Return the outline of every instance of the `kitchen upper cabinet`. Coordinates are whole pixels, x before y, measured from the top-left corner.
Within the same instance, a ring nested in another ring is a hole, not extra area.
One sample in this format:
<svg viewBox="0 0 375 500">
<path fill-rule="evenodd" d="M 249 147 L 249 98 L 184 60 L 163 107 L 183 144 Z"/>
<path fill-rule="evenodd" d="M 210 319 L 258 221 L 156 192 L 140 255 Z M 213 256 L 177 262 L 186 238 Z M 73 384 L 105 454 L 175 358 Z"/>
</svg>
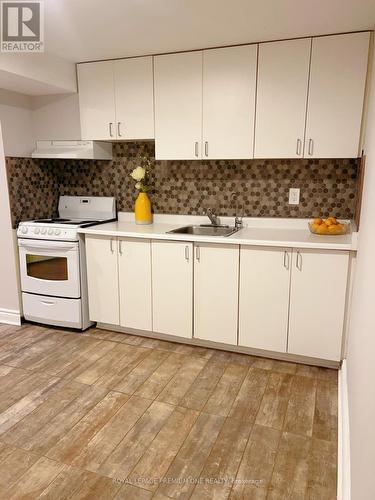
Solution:
<svg viewBox="0 0 375 500">
<path fill-rule="evenodd" d="M 368 58 L 369 43 L 370 35 L 366 32 L 313 38 L 312 44 L 311 65 L 306 130 L 305 158 L 344 158 L 357 157 L 359 153 L 359 144 Z"/>
<path fill-rule="evenodd" d="M 116 131 L 115 100 L 113 82 L 113 61 L 106 61 L 104 62 L 78 64 L 77 67 L 81 129 L 81 136 L 83 140 L 109 140 L 115 137 Z"/>
<path fill-rule="evenodd" d="M 155 124 L 155 157 L 162 160 L 173 159 L 197 159 L 202 157 L 201 145 L 202 129 L 202 51 L 163 55 L 154 57 Z"/>
<path fill-rule="evenodd" d="M 288 353 L 336 361 L 341 360 L 341 349 L 345 310 L 349 257 L 349 252 L 314 250 L 293 250 L 292 269 L 288 346 Z"/>
<path fill-rule="evenodd" d="M 230 47 L 203 51 L 203 116 L 202 157 L 209 159 L 220 159 L 253 158 L 254 121 L 255 115 L 256 70 L 257 64 L 257 45 L 247 45 L 236 47 Z"/>
<path fill-rule="evenodd" d="M 237 345 L 238 290 L 239 268 L 239 246 L 228 244 L 201 243 L 195 245 L 194 278 L 194 338 L 208 340 L 216 342 Z"/>
<path fill-rule="evenodd" d="M 118 243 L 118 263 L 119 273 L 118 277 L 119 287 L 120 325 L 124 327 L 152 331 L 152 302 L 151 279 L 151 244 L 150 240 L 144 239 L 119 238 Z"/>
<path fill-rule="evenodd" d="M 86 253 L 89 306 L 89 314 L 90 320 L 105 323 L 119 325 L 119 299 L 118 276 L 117 243 L 115 238 L 86 235 Z"/>
<path fill-rule="evenodd" d="M 193 329 L 192 321 L 193 315 L 193 244 L 188 242 L 158 241 L 152 241 L 152 248 L 153 315 L 153 330 L 158 333 L 168 334 L 186 338 L 191 338 Z"/>
<path fill-rule="evenodd" d="M 292 253 L 291 249 L 248 247 L 241 247 L 240 254 L 240 281 L 239 304 L 239 345 L 253 348 L 262 349 L 278 352 L 286 352 L 287 348 L 288 321 L 290 276 Z"/>
<path fill-rule="evenodd" d="M 294 158 L 303 157 L 303 148 L 310 59 L 311 38 L 292 40 L 259 44 L 257 101 L 256 110 L 255 143 L 254 158 Z"/>
<path fill-rule="evenodd" d="M 153 86 L 153 62 L 152 57 L 140 57 L 114 61 L 115 104 L 116 104 L 117 139 L 129 140 L 144 139 L 154 139 L 154 133 Z"/>
<path fill-rule="evenodd" d="M 86 63 L 77 65 L 82 139 L 87 140 L 123 140 L 154 139 L 153 85 L 152 56 L 94 63 Z"/>
</svg>

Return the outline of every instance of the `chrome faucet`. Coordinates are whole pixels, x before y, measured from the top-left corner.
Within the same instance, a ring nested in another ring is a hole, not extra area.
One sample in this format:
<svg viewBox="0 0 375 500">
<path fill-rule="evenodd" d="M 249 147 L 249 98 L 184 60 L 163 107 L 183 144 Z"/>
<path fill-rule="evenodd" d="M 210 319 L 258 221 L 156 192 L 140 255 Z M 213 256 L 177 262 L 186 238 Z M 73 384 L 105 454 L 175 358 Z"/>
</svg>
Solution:
<svg viewBox="0 0 375 500">
<path fill-rule="evenodd" d="M 206 210 L 206 214 L 210 220 L 211 224 L 216 226 L 219 225 L 219 221 L 217 215 L 213 212 L 211 208 L 209 208 Z"/>
<path fill-rule="evenodd" d="M 230 197 L 230 201 L 231 201 L 235 200 L 236 204 L 235 205 L 235 219 L 234 224 L 236 229 L 238 230 L 242 228 L 243 226 L 242 216 L 238 216 L 238 193 L 234 192 L 233 192 Z"/>
</svg>

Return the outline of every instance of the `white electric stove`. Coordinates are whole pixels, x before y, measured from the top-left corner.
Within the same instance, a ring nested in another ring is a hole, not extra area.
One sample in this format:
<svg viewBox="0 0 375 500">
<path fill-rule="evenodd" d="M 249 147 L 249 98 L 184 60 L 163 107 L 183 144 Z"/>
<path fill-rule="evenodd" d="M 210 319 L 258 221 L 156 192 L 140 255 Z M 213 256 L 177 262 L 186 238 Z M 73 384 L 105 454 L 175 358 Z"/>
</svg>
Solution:
<svg viewBox="0 0 375 500">
<path fill-rule="evenodd" d="M 81 197 L 61 196 L 59 200 L 59 214 L 58 218 L 43 219 L 21 222 L 17 230 L 19 252 L 23 310 L 25 319 L 44 324 L 67 327 L 83 330 L 93 324 L 89 321 L 85 251 L 84 238 L 77 232 L 78 228 L 90 226 L 116 220 L 116 202 L 114 197 Z"/>
</svg>

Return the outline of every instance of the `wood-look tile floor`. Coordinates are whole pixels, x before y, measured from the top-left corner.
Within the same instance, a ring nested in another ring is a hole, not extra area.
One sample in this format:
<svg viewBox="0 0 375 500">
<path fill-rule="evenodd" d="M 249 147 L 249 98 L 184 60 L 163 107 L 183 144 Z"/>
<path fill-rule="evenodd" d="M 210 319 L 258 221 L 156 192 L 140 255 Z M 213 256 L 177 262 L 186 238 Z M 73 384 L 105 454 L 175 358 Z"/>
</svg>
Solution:
<svg viewBox="0 0 375 500">
<path fill-rule="evenodd" d="M 26 324 L 21 327 L 0 325 L 0 498 L 21 499 L 163 499 L 313 499 L 320 500 L 336 498 L 337 421 L 337 371 L 306 366 L 93 329 L 83 335 Z"/>
</svg>

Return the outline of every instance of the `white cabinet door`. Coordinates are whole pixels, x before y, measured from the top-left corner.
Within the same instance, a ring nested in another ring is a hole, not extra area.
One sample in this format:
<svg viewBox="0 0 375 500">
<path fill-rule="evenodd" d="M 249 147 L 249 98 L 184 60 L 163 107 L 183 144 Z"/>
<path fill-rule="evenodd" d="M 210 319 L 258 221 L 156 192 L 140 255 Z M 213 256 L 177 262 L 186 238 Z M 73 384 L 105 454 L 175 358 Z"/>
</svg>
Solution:
<svg viewBox="0 0 375 500">
<path fill-rule="evenodd" d="M 239 246 L 228 244 L 215 244 L 203 243 L 195 245 L 194 276 L 194 337 L 201 339 L 230 344 L 237 345 L 238 288 L 239 258 Z"/>
<path fill-rule="evenodd" d="M 303 149 L 309 69 L 311 38 L 292 40 L 259 44 L 257 93 L 254 158 L 297 158 L 303 156 Z"/>
<path fill-rule="evenodd" d="M 197 159 L 201 157 L 202 119 L 202 51 L 163 55 L 154 57 L 155 124 L 155 153 L 156 159 Z"/>
<path fill-rule="evenodd" d="M 202 158 L 217 159 L 253 158 L 254 121 L 255 117 L 255 101 L 257 54 L 257 45 L 237 46 L 203 51 L 203 129 Z"/>
<path fill-rule="evenodd" d="M 290 310 L 288 344 L 289 353 L 336 361 L 340 360 L 348 274 L 349 252 L 309 250 L 293 251 L 290 302 Z"/>
<path fill-rule="evenodd" d="M 239 345 L 278 352 L 286 352 L 287 344 L 289 297 L 290 274 L 292 253 L 290 249 L 245 247 L 241 247 L 240 254 L 240 285 L 239 308 Z"/>
<path fill-rule="evenodd" d="M 153 66 L 152 57 L 146 57 L 132 58 L 114 61 L 115 102 L 116 104 L 116 130 L 117 138 L 125 140 L 150 139 L 154 138 L 153 86 Z"/>
<path fill-rule="evenodd" d="M 115 124 L 116 120 L 115 113 L 114 87 L 113 76 L 113 61 L 106 61 L 104 62 L 78 64 L 77 67 L 81 129 L 81 138 L 84 140 L 101 140 L 112 139 L 116 137 L 116 129 Z"/>
<path fill-rule="evenodd" d="M 117 243 L 115 238 L 86 235 L 86 253 L 89 303 L 89 314 L 90 320 L 105 323 L 119 325 L 119 300 L 118 277 Z"/>
<path fill-rule="evenodd" d="M 369 46 L 369 33 L 354 33 L 348 34 L 313 38 L 312 46 L 310 80 L 307 117 L 305 152 L 305 158 L 344 158 L 357 157 L 359 153 L 359 145 Z"/>
<path fill-rule="evenodd" d="M 158 333 L 168 334 L 188 338 L 192 338 L 193 298 L 193 244 L 185 242 L 159 241 L 152 241 L 152 271 L 153 293 L 153 330 Z"/>
<path fill-rule="evenodd" d="M 136 239 L 129 239 L 119 238 L 118 242 L 119 282 L 120 310 L 120 325 L 124 327 L 152 331 L 152 326 L 151 256 L 151 245 L 150 240 Z"/>
</svg>

